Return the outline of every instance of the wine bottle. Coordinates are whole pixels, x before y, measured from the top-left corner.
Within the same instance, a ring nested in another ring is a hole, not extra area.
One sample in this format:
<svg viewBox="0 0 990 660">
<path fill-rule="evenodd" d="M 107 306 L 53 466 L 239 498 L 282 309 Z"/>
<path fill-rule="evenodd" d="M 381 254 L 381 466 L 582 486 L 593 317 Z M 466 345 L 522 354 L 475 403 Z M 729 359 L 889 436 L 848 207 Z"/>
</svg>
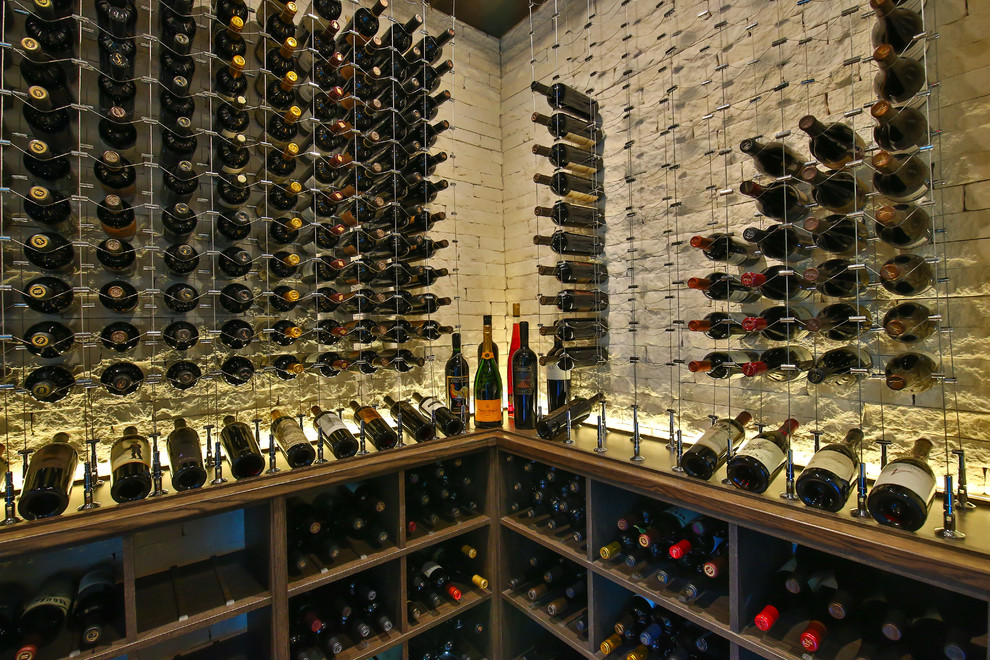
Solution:
<svg viewBox="0 0 990 660">
<path fill-rule="evenodd" d="M 907 249 L 921 246 L 931 241 L 933 234 L 933 228 L 931 220 L 926 210 L 922 207 L 912 205 L 898 204 L 879 207 L 875 213 L 875 225 L 877 236 L 886 243 L 898 248 Z"/>
<path fill-rule="evenodd" d="M 20 638 L 19 648 L 14 657 L 26 660 L 35 660 L 38 656 L 38 650 L 56 639 L 62 629 L 70 610 L 76 590 L 76 582 L 65 573 L 57 573 L 44 581 L 21 612 L 17 626 Z"/>
<path fill-rule="evenodd" d="M 809 149 L 811 153 L 819 163 L 832 170 L 839 170 L 845 167 L 850 162 L 860 160 L 866 148 L 865 144 L 859 136 L 849 125 L 837 122 L 829 124 L 825 124 L 812 115 L 805 115 L 799 122 L 799 128 L 804 131 L 810 136 Z"/>
<path fill-rule="evenodd" d="M 804 271 L 803 276 L 805 281 L 813 284 L 818 292 L 825 296 L 836 298 L 854 298 L 866 293 L 870 284 L 870 279 L 868 270 L 860 265 L 851 263 L 849 260 L 840 258 L 828 260 Z"/>
<path fill-rule="evenodd" d="M 111 323 L 104 327 L 101 331 L 99 336 L 102 345 L 108 349 L 121 353 L 126 352 L 136 347 L 140 340 L 141 332 L 132 324 L 120 321 Z"/>
<path fill-rule="evenodd" d="M 108 238 L 103 241 L 97 246 L 96 255 L 98 260 L 106 271 L 119 275 L 132 275 L 137 268 L 137 258 L 135 249 L 130 243 L 122 239 Z"/>
<path fill-rule="evenodd" d="M 780 142 L 763 143 L 754 138 L 741 141 L 739 146 L 740 151 L 752 157 L 759 171 L 768 176 L 775 177 L 796 176 L 804 166 L 805 160 L 784 143 Z"/>
<path fill-rule="evenodd" d="M 136 234 L 136 220 L 134 211 L 129 204 L 117 195 L 107 195 L 97 208 L 97 215 L 100 221 L 103 231 L 112 237 L 120 239 L 128 239 Z"/>
<path fill-rule="evenodd" d="M 702 291 L 708 299 L 746 304 L 759 300 L 761 296 L 760 292 L 752 289 L 744 285 L 735 277 L 725 273 L 713 272 L 706 278 L 699 278 L 693 277 L 688 279 L 687 284 L 689 288 Z"/>
<path fill-rule="evenodd" d="M 202 375 L 202 371 L 199 366 L 192 362 L 187 360 L 179 360 L 169 365 L 164 374 L 166 382 L 175 389 L 182 391 L 189 389 L 196 385 Z"/>
<path fill-rule="evenodd" d="M 734 335 L 743 335 L 748 333 L 741 324 L 744 319 L 742 314 L 719 312 L 711 312 L 702 319 L 695 319 L 688 322 L 687 326 L 690 331 L 697 332 L 702 332 L 707 336 L 713 339 L 726 339 Z"/>
<path fill-rule="evenodd" d="M 254 335 L 253 328 L 246 322 L 240 319 L 232 319 L 227 321 L 221 326 L 219 338 L 221 343 L 230 348 L 237 350 L 245 347 L 250 343 Z"/>
<path fill-rule="evenodd" d="M 30 309 L 43 314 L 58 314 L 64 312 L 72 305 L 74 298 L 73 289 L 69 284 L 58 278 L 49 276 L 42 276 L 28 282 L 22 294 L 23 301 Z"/>
<path fill-rule="evenodd" d="M 837 341 L 847 341 L 855 339 L 869 330 L 872 325 L 872 316 L 867 308 L 847 303 L 835 303 L 822 308 L 816 317 L 806 320 L 804 326 L 810 332 L 820 333 L 829 339 Z"/>
<path fill-rule="evenodd" d="M 112 475 L 111 496 L 114 501 L 121 503 L 145 499 L 152 490 L 151 463 L 151 449 L 146 437 L 139 434 L 136 427 L 128 426 L 124 429 L 123 436 L 115 441 L 111 448 L 111 463 Z"/>
<path fill-rule="evenodd" d="M 814 285 L 795 273 L 791 267 L 786 265 L 779 265 L 769 267 L 761 273 L 748 272 L 743 274 L 740 278 L 741 283 L 747 287 L 758 289 L 760 294 L 769 299 L 781 301 L 798 301 L 808 297 L 814 289 Z"/>
<path fill-rule="evenodd" d="M 171 475 L 171 482 L 176 491 L 181 491 L 199 488 L 206 482 L 207 473 L 203 465 L 203 459 L 199 435 L 194 429 L 188 426 L 185 419 L 177 417 L 174 421 L 174 430 L 166 437 L 166 447 L 169 458 L 169 468 Z"/>
<path fill-rule="evenodd" d="M 536 174 L 533 179 L 536 184 L 548 186 L 554 194 L 567 200 L 587 204 L 594 204 L 600 200 L 600 185 L 593 180 L 565 172 L 559 171 L 551 176 Z"/>
<path fill-rule="evenodd" d="M 52 442 L 41 447 L 31 456 L 18 503 L 18 512 L 27 521 L 59 515 L 68 507 L 78 462 L 78 452 L 69 442 L 69 434 L 60 432 L 54 435 Z"/>
<path fill-rule="evenodd" d="M 852 213 L 862 209 L 866 203 L 866 196 L 869 191 L 867 184 L 850 172 L 842 171 L 832 171 L 826 174 L 819 170 L 814 166 L 808 166 L 801 171 L 800 178 L 813 186 L 813 198 L 821 206 L 835 213 L 842 214 Z"/>
<path fill-rule="evenodd" d="M 807 506 L 834 512 L 839 511 L 845 504 L 859 475 L 859 453 L 864 435 L 858 427 L 848 431 L 842 442 L 838 443 L 828 444 L 815 453 L 797 479 L 796 484 L 797 494 Z"/>
<path fill-rule="evenodd" d="M 735 240 L 730 234 L 717 233 L 707 237 L 695 236 L 690 239 L 690 245 L 695 248 L 701 249 L 706 258 L 712 261 L 722 262 L 743 267 L 748 267 L 756 264 L 760 258 L 751 247 Z"/>
<path fill-rule="evenodd" d="M 735 447 L 745 436 L 745 427 L 753 417 L 748 411 L 741 411 L 734 419 L 726 418 L 719 419 L 710 427 L 682 455 L 681 465 L 689 476 L 706 480 L 710 479 L 721 466 L 725 463 L 730 447 Z"/>
<path fill-rule="evenodd" d="M 787 453 L 790 443 L 788 437 L 800 424 L 795 420 L 790 418 L 776 431 L 768 430 L 743 443 L 727 464 L 727 476 L 735 487 L 757 493 L 764 493 L 784 466 L 787 459 Z"/>
<path fill-rule="evenodd" d="M 534 235 L 533 244 L 550 246 L 553 251 L 562 255 L 595 256 L 602 254 L 604 250 L 604 242 L 601 237 L 573 233 L 558 230 L 551 236 Z"/>
<path fill-rule="evenodd" d="M 562 227 L 574 227 L 594 229 L 604 225 L 604 218 L 601 210 L 593 206 L 581 206 L 558 200 L 552 207 L 535 207 L 535 214 L 539 217 L 549 217 L 555 225 Z"/>
<path fill-rule="evenodd" d="M 743 351 L 731 350 L 729 351 L 714 351 L 709 353 L 701 360 L 695 360 L 688 363 L 688 369 L 693 373 L 704 373 L 713 379 L 729 379 L 743 376 L 742 365 L 757 361 L 759 355 L 752 351 Z"/>
<path fill-rule="evenodd" d="M 452 354 L 445 364 L 444 372 L 447 406 L 454 415 L 463 420 L 469 413 L 470 385 L 470 368 L 461 351 L 461 338 L 460 333 L 453 333 L 451 337 L 452 341 Z"/>
<path fill-rule="evenodd" d="M 799 346 L 791 346 L 789 347 L 774 347 L 766 350 L 761 353 L 759 360 L 742 365 L 742 371 L 745 376 L 750 377 L 760 376 L 776 382 L 788 382 L 798 378 L 814 365 L 814 359 L 809 350 Z"/>
<path fill-rule="evenodd" d="M 873 365 L 872 359 L 869 354 L 854 347 L 842 347 L 827 351 L 818 357 L 814 367 L 808 371 L 808 381 L 813 384 L 829 383 L 841 387 L 849 387 L 860 380 L 864 379 Z"/>
<path fill-rule="evenodd" d="M 909 57 L 899 56 L 893 46 L 886 44 L 881 44 L 874 49 L 873 57 L 879 68 L 874 80 L 874 91 L 880 99 L 899 104 L 903 104 L 907 102 L 926 86 L 926 73 L 923 63 Z"/>
<path fill-rule="evenodd" d="M 526 429 L 535 428 L 536 416 L 536 407 L 538 391 L 538 363 L 536 354 L 529 348 L 529 323 L 523 320 L 519 325 L 519 347 L 509 358 L 512 364 L 512 376 L 513 381 L 512 394 L 514 401 L 514 424 L 516 429 Z"/>
<path fill-rule="evenodd" d="M 828 252 L 839 255 L 847 255 L 856 254 L 865 251 L 869 234 L 864 224 L 856 219 L 840 215 L 829 215 L 824 218 L 812 217 L 805 220 L 803 225 L 806 230 L 811 232 L 815 246 Z"/>
<path fill-rule="evenodd" d="M 411 404 L 407 401 L 397 401 L 389 395 L 384 395 L 384 401 L 389 410 L 392 417 L 397 423 L 401 420 L 402 428 L 412 436 L 416 442 L 424 442 L 434 439 L 436 434 L 435 428 L 430 418 L 425 417 Z"/>
<path fill-rule="evenodd" d="M 740 183 L 739 191 L 743 194 L 754 198 L 760 213 L 767 217 L 788 222 L 797 222 L 804 219 L 810 212 L 810 201 L 800 189 L 786 182 L 773 182 L 765 187 L 751 180 Z"/>
<path fill-rule="evenodd" d="M 48 232 L 43 232 L 32 235 L 28 238 L 23 248 L 24 257 L 32 264 L 43 270 L 58 273 L 68 273 L 74 270 L 76 263 L 76 253 L 72 243 L 59 234 Z"/>
<path fill-rule="evenodd" d="M 235 479 L 240 479 L 259 475 L 265 467 L 265 459 L 261 452 L 256 436 L 247 424 L 238 421 L 231 415 L 226 415 L 223 420 L 224 426 L 220 434 L 220 440 L 227 458 L 230 463 L 230 470 Z"/>
<path fill-rule="evenodd" d="M 789 224 L 772 224 L 766 229 L 760 229 L 756 227 L 748 227 L 743 233 L 743 237 L 746 241 L 758 245 L 761 254 L 767 258 L 779 260 L 788 263 L 799 262 L 811 256 L 814 245 L 813 237 L 797 226 Z"/>
<path fill-rule="evenodd" d="M 891 293 L 902 296 L 914 296 L 919 295 L 934 286 L 935 280 L 934 272 L 931 266 L 924 257 L 913 254 L 900 254 L 887 261 L 880 269 L 880 277 L 882 286 Z"/>
<path fill-rule="evenodd" d="M 878 191 L 892 201 L 899 203 L 907 203 L 923 197 L 930 189 L 931 173 L 927 166 L 917 156 L 892 154 L 881 150 L 871 159 L 875 169 L 873 180 L 874 185 Z"/>
<path fill-rule="evenodd" d="M 123 314 L 133 311 L 137 306 L 139 302 L 138 292 L 130 282 L 119 280 L 114 280 L 103 285 L 99 291 L 98 298 L 101 305 L 110 311 Z"/>
<path fill-rule="evenodd" d="M 394 448 L 399 440 L 395 431 L 372 406 L 362 406 L 356 401 L 352 400 L 349 405 L 353 412 L 355 423 L 361 425 L 366 435 L 378 451 L 382 451 Z"/>
<path fill-rule="evenodd" d="M 924 392 L 931 388 L 937 382 L 935 375 L 938 369 L 936 362 L 929 356 L 922 353 L 912 352 L 904 352 L 895 356 L 888 361 L 885 370 L 886 386 L 892 390 L 914 394 Z"/>
<path fill-rule="evenodd" d="M 555 168 L 568 170 L 576 175 L 587 178 L 593 178 L 604 169 L 604 163 L 601 157 L 593 152 L 584 150 L 565 143 L 556 143 L 551 147 L 536 145 L 531 148 L 534 154 L 546 157 Z"/>
<path fill-rule="evenodd" d="M 576 397 L 569 402 L 553 410 L 545 416 L 536 421 L 535 428 L 538 436 L 544 439 L 550 440 L 559 436 L 566 431 L 569 422 L 572 429 L 589 417 L 595 406 L 605 398 L 601 392 L 588 398 Z"/>
<path fill-rule="evenodd" d="M 354 456 L 359 448 L 357 440 L 338 415 L 328 411 L 324 412 L 317 406 L 312 406 L 311 411 L 314 416 L 313 424 L 318 433 L 322 432 L 322 436 L 328 443 L 333 454 L 337 460 Z"/>
<path fill-rule="evenodd" d="M 593 150 L 602 138 L 602 133 L 594 124 L 579 118 L 558 112 L 548 116 L 538 113 L 533 113 L 531 118 L 534 123 L 546 126 L 551 136 L 557 139 L 565 140 L 585 149 Z"/>
<path fill-rule="evenodd" d="M 316 458 L 316 451 L 296 419 L 276 409 L 271 411 L 272 424 L 271 429 L 273 435 L 291 468 L 301 467 L 311 465 Z"/>
<path fill-rule="evenodd" d="M 899 5 L 892 0 L 871 0 L 870 7 L 875 11 L 876 19 L 871 35 L 871 40 L 874 48 L 884 45 L 890 45 L 897 54 L 920 51 L 922 46 L 925 42 L 925 28 L 923 19 L 919 13 L 911 9 Z M 917 48 L 914 39 L 920 35 Z"/>
<path fill-rule="evenodd" d="M 502 426 L 502 409 L 501 405 L 502 389 L 502 383 L 492 337 L 491 317 L 486 316 L 484 320 L 483 333 L 479 363 L 475 376 L 474 389 L 475 413 L 475 427 L 480 428 L 498 428 Z"/>
<path fill-rule="evenodd" d="M 132 118 L 125 109 L 115 105 L 109 109 L 107 116 L 101 119 L 98 125 L 98 132 L 103 143 L 109 148 L 120 154 L 125 158 L 133 162 L 139 159 L 139 155 L 137 151 L 137 130 Z"/>
<path fill-rule="evenodd" d="M 57 228 L 67 226 L 72 216 L 71 205 L 65 195 L 60 192 L 40 186 L 32 186 L 29 191 L 28 197 L 23 200 L 24 211 L 29 218 L 45 226 Z M 101 206 L 97 209 L 100 215 Z"/>
<path fill-rule="evenodd" d="M 539 296 L 538 301 L 540 305 L 555 306 L 563 312 L 581 312 L 602 311 L 608 307 L 609 299 L 608 294 L 598 290 L 586 290 L 564 289 L 554 296 Z"/>
<path fill-rule="evenodd" d="M 100 382 L 111 395 L 120 396 L 126 396 L 139 389 L 144 380 L 144 373 L 138 366 L 130 362 L 119 362 L 111 364 L 101 373 Z"/>
<path fill-rule="evenodd" d="M 896 527 L 910 531 L 916 531 L 922 527 L 926 520 L 936 492 L 936 478 L 926 459 L 933 446 L 931 441 L 926 438 L 921 438 L 915 442 L 911 452 L 893 459 L 883 468 L 867 498 L 867 507 L 874 519 L 882 525 Z"/>
<path fill-rule="evenodd" d="M 250 381 L 254 374 L 255 370 L 254 366 L 249 359 L 241 356 L 231 356 L 224 361 L 221 365 L 221 373 L 224 381 L 231 385 L 236 386 L 244 385 Z M 231 344 L 235 341 L 228 339 Z"/>
<path fill-rule="evenodd" d="M 456 414 L 439 400 L 429 396 L 425 397 L 418 392 L 413 392 L 413 400 L 417 402 L 422 413 L 428 416 L 444 435 L 448 437 L 464 433 L 464 424 L 460 416 Z"/>
<path fill-rule="evenodd" d="M 64 354 L 73 349 L 76 345 L 73 331 L 67 326 L 57 321 L 42 321 L 29 327 L 25 332 L 21 341 L 25 347 L 31 354 L 44 358 L 54 358 Z"/>
<path fill-rule="evenodd" d="M 70 392 L 72 387 L 75 383 L 75 378 L 69 370 L 60 365 L 45 365 L 34 370 L 24 379 L 24 386 L 35 400 L 45 403 L 53 403 L 65 398 Z"/>
<path fill-rule="evenodd" d="M 549 105 L 556 110 L 563 110 L 589 122 L 594 121 L 598 115 L 598 103 L 589 96 L 563 83 L 555 83 L 549 86 L 533 81 L 531 85 L 531 90 L 536 93 L 544 95 Z"/>
<path fill-rule="evenodd" d="M 806 323 L 810 320 L 808 311 L 803 308 L 786 305 L 777 305 L 761 311 L 759 316 L 753 317 L 747 317 L 741 321 L 741 328 L 744 333 L 759 332 L 765 339 L 773 341 L 792 341 L 804 338 L 809 331 Z"/>
<path fill-rule="evenodd" d="M 90 569 L 81 577 L 76 591 L 71 614 L 71 627 L 80 632 L 80 643 L 83 649 L 95 647 L 103 638 L 104 627 L 109 624 L 116 612 L 118 605 L 118 591 L 116 581 L 116 570 L 112 562 L 107 561 Z"/>
<path fill-rule="evenodd" d="M 927 306 L 920 303 L 906 302 L 895 306 L 886 313 L 883 319 L 882 324 L 888 336 L 895 341 L 906 344 L 913 344 L 924 340 L 933 335 L 938 329 L 938 322 L 932 319 L 933 314 Z"/>
<path fill-rule="evenodd" d="M 168 287 L 164 294 L 164 303 L 169 311 L 176 314 L 181 314 L 190 312 L 196 308 L 200 297 L 196 289 L 190 285 L 185 283 L 176 283 Z M 224 306 L 223 299 L 221 299 L 221 306 Z"/>
<path fill-rule="evenodd" d="M 45 185 L 63 189 L 62 192 L 72 192 L 64 188 L 74 187 L 74 178 L 71 165 L 67 155 L 57 155 L 53 153 L 45 142 L 41 140 L 31 140 L 28 145 L 28 149 L 23 153 L 22 160 L 25 169 L 30 174 L 40 180 Z"/>
<path fill-rule="evenodd" d="M 69 116 L 66 108 L 55 109 L 46 89 L 38 86 L 30 86 L 28 90 L 28 95 L 22 107 L 22 115 L 35 136 L 43 140 L 55 153 L 64 154 L 72 150 L 77 143 Z"/>
<path fill-rule="evenodd" d="M 929 144 L 930 140 L 929 126 L 926 116 L 919 110 L 911 106 L 896 107 L 888 101 L 881 100 L 874 103 L 871 107 L 871 114 L 878 123 L 874 130 L 874 139 L 881 148 L 891 153 L 904 152 L 912 152 Z"/>
<path fill-rule="evenodd" d="M 39 41 L 27 35 L 20 40 L 21 51 L 23 55 L 20 65 L 22 77 L 27 86 L 37 86 L 46 89 L 54 107 L 63 107 L 72 103 L 74 98 L 65 70 L 53 55 L 45 51 Z"/>
</svg>

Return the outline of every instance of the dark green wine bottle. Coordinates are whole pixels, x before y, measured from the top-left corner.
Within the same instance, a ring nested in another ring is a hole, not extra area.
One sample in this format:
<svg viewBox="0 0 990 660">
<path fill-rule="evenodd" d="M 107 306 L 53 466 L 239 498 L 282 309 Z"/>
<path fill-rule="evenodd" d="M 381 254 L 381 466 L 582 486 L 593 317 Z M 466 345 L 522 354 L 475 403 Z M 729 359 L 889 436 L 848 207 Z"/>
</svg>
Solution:
<svg viewBox="0 0 990 660">
<path fill-rule="evenodd" d="M 488 317 L 483 328 L 482 350 L 476 375 L 474 387 L 475 409 L 475 427 L 480 428 L 498 428 L 502 426 L 502 410 L 501 406 L 502 390 L 502 384 L 497 361 L 493 346 L 491 322 Z"/>
</svg>

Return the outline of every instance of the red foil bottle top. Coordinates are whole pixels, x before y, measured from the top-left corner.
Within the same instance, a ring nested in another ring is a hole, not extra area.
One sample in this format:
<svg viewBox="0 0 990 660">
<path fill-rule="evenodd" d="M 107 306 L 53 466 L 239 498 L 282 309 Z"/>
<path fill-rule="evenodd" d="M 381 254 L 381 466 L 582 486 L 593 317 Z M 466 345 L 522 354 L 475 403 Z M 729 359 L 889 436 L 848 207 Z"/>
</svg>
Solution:
<svg viewBox="0 0 990 660">
<path fill-rule="evenodd" d="M 711 239 L 700 236 L 695 236 L 690 239 L 690 245 L 693 247 L 702 249 L 707 248 L 715 242 Z"/>
<path fill-rule="evenodd" d="M 305 615 L 305 620 L 313 633 L 318 633 L 324 629 L 324 624 L 316 615 L 310 612 Z"/>
<path fill-rule="evenodd" d="M 692 547 L 690 542 L 686 539 L 680 541 L 669 548 L 669 554 L 672 559 L 681 559 L 689 553 Z"/>
<path fill-rule="evenodd" d="M 779 618 L 780 614 L 779 610 L 772 605 L 768 605 L 755 616 L 754 621 L 755 624 L 758 629 L 765 632 L 770 630 Z"/>
<path fill-rule="evenodd" d="M 758 287 L 763 285 L 768 280 L 765 274 L 748 272 L 743 274 L 740 278 L 741 283 L 745 286 L 750 287 Z"/>
<path fill-rule="evenodd" d="M 748 332 L 761 331 L 768 327 L 768 323 L 766 319 L 762 317 L 747 317 L 741 322 L 741 326 Z"/>
<path fill-rule="evenodd" d="M 826 627 L 819 621 L 813 620 L 809 622 L 808 626 L 800 636 L 800 640 L 804 649 L 810 652 L 814 652 L 818 650 L 827 633 Z"/>
<path fill-rule="evenodd" d="M 411 533 L 415 532 L 417 528 L 417 524 L 413 521 L 409 521 L 407 525 L 407 530 Z"/>
<path fill-rule="evenodd" d="M 768 367 L 766 363 L 761 361 L 743 363 L 741 369 L 744 375 L 748 377 L 753 377 L 768 371 Z"/>
<path fill-rule="evenodd" d="M 446 586 L 446 591 L 449 596 L 453 599 L 459 601 L 462 596 L 462 592 L 458 588 L 453 585 L 448 583 Z"/>
<path fill-rule="evenodd" d="M 708 578 L 713 579 L 719 576 L 727 565 L 727 560 L 723 557 L 718 557 L 706 562 L 703 566 L 703 571 Z"/>
</svg>

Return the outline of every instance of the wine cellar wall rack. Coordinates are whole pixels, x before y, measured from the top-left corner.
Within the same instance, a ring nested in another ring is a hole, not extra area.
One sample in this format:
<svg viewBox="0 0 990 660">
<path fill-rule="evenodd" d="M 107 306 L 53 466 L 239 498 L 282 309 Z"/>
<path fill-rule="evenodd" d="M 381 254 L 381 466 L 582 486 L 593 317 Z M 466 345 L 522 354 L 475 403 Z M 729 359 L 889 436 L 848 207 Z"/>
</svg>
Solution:
<svg viewBox="0 0 990 660">
<path fill-rule="evenodd" d="M 149 500 L 0 529 L 0 551 L 6 571 L 19 569 L 32 578 L 44 567 L 85 565 L 115 555 L 121 576 L 122 611 L 120 638 L 81 657 L 167 658 L 221 637 L 224 627 L 246 614 L 225 643 L 249 649 L 251 644 L 271 645 L 271 655 L 243 650 L 245 658 L 288 658 L 288 639 L 272 632 L 288 630 L 290 599 L 359 574 L 394 576 L 394 584 L 379 589 L 403 589 L 391 598 L 403 605 L 408 556 L 451 539 L 464 539 L 483 553 L 489 588 L 471 591 L 460 606 L 443 605 L 413 626 L 402 617 L 395 633 L 376 637 L 363 649 L 347 649 L 341 657 L 360 659 L 402 647 L 418 634 L 468 611 L 476 611 L 491 631 L 491 646 L 480 650 L 491 658 L 516 658 L 541 635 L 559 639 L 576 657 L 602 658 L 596 649 L 632 594 L 647 597 L 672 614 L 718 635 L 732 645 L 732 658 L 802 658 L 796 639 L 800 621 L 782 637 L 756 631 L 751 621 L 770 576 L 795 543 L 868 567 L 877 581 L 909 583 L 920 594 L 954 594 L 949 602 L 972 602 L 982 612 L 984 631 L 990 590 L 989 537 L 977 530 L 964 545 L 824 516 L 784 502 L 760 502 L 747 495 L 702 484 L 595 454 L 595 429 L 580 426 L 573 446 L 541 440 L 524 431 L 481 432 L 401 449 L 371 462 L 358 458 L 200 490 L 164 500 Z M 716 597 L 684 601 L 676 594 L 598 557 L 598 548 L 612 540 L 615 515 L 633 506 L 638 497 L 681 506 L 729 523 L 729 583 Z M 387 525 L 395 544 L 290 578 L 285 538 L 287 500 L 333 488 L 334 484 L 372 482 L 394 513 Z M 459 457 L 484 498 L 477 515 L 427 533 L 407 531 L 406 471 Z M 587 638 L 582 637 L 511 590 L 508 581 L 519 576 L 528 556 L 543 549 L 588 572 Z M 543 518 L 522 518 L 510 506 L 519 499 L 512 486 L 520 477 L 520 466 L 528 461 L 576 474 L 584 483 L 587 515 L 580 543 L 546 529 Z M 162 585 L 196 594 L 188 576 L 207 582 L 239 576 L 212 607 L 208 597 L 175 621 L 167 599 L 147 600 Z M 232 526 L 241 529 L 242 546 L 211 551 Z M 614 433 L 607 438 L 612 452 L 627 448 L 629 436 Z M 975 511 L 973 523 L 982 531 L 985 512 Z M 814 657 L 849 657 L 830 649 Z"/>
</svg>

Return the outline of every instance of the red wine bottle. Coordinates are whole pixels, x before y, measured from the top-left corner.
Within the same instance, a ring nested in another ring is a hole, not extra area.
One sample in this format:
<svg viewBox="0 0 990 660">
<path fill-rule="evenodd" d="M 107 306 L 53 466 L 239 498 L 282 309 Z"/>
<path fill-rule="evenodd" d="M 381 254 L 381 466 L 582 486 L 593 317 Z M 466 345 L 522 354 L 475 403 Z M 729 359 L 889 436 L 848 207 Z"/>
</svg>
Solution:
<svg viewBox="0 0 990 660">
<path fill-rule="evenodd" d="M 923 526 L 927 518 L 936 490 L 936 477 L 928 464 L 927 457 L 933 446 L 931 441 L 926 438 L 921 438 L 915 442 L 911 452 L 900 456 L 887 463 L 874 483 L 867 500 L 867 507 L 874 519 L 880 524 L 915 531 Z"/>
<path fill-rule="evenodd" d="M 730 447 L 735 447 L 737 443 L 745 437 L 745 427 L 753 417 L 748 411 L 741 411 L 734 419 L 724 418 L 720 419 L 704 432 L 700 438 L 683 454 L 681 464 L 687 474 L 693 477 L 706 480 L 710 479 L 725 462 Z"/>
<path fill-rule="evenodd" d="M 814 454 L 796 481 L 797 494 L 807 506 L 833 512 L 839 511 L 845 504 L 859 475 L 859 451 L 864 437 L 861 429 L 853 428 L 848 431 L 842 442 L 826 445 Z"/>
<path fill-rule="evenodd" d="M 767 430 L 742 444 L 739 449 L 727 464 L 727 476 L 735 487 L 757 493 L 765 492 L 787 462 L 788 436 L 800 425 L 795 419 L 789 419 L 777 430 Z"/>
</svg>

